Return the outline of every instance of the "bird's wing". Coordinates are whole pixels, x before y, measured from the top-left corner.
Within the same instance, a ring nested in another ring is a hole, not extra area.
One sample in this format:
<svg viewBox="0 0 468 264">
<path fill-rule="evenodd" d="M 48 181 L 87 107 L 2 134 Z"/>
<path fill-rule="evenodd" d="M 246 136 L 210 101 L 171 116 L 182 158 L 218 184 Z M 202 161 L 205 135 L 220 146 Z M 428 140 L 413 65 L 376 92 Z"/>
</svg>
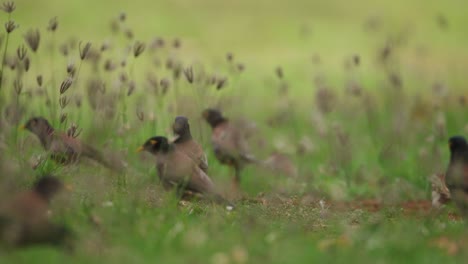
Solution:
<svg viewBox="0 0 468 264">
<path fill-rule="evenodd" d="M 197 166 L 193 166 L 190 179 L 188 183 L 187 187 L 192 190 L 203 193 L 210 193 L 208 194 L 214 193 L 214 184 L 209 176 L 202 170 Z"/>
</svg>

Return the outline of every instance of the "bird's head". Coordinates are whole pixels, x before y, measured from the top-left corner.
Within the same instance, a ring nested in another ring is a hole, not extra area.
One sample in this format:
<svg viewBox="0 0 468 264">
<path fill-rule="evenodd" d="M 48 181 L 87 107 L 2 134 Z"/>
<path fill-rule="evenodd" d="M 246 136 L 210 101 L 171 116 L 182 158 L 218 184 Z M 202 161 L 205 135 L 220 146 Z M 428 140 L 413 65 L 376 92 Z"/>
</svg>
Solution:
<svg viewBox="0 0 468 264">
<path fill-rule="evenodd" d="M 41 117 L 32 117 L 22 126 L 19 128 L 28 130 L 37 135 L 46 135 L 52 132 L 53 130 L 52 126 L 50 124 L 45 118 Z"/>
<path fill-rule="evenodd" d="M 222 113 L 219 110 L 211 108 L 207 108 L 209 109 L 205 109 L 202 114 L 204 119 L 209 123 L 211 127 L 215 127 L 219 124 L 224 122 L 228 120 L 227 119 L 223 117 Z"/>
<path fill-rule="evenodd" d="M 468 150 L 468 144 L 466 140 L 463 136 L 454 136 L 449 139 L 449 147 L 452 154 L 455 153 L 462 151 Z"/>
<path fill-rule="evenodd" d="M 166 137 L 158 136 L 154 136 L 156 137 L 152 137 L 149 139 L 141 146 L 137 149 L 137 152 L 146 151 L 147 151 L 153 154 L 156 154 L 160 152 L 164 152 L 168 150 L 169 148 L 169 142 L 167 138 Z"/>
</svg>

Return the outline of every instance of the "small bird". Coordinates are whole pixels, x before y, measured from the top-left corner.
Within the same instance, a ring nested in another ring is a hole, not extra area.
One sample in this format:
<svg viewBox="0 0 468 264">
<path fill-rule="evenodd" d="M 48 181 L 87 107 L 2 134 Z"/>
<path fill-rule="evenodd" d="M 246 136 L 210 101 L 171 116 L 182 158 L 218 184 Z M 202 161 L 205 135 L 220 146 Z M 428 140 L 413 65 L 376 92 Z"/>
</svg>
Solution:
<svg viewBox="0 0 468 264">
<path fill-rule="evenodd" d="M 460 210 L 464 217 L 468 219 L 468 143 L 463 136 L 454 136 L 449 139 L 449 146 L 451 154 L 450 156 L 450 160 L 446 174 L 446 178 L 447 186 L 450 191 L 451 197 L 454 202 Z"/>
<path fill-rule="evenodd" d="M 175 187 L 177 190 L 178 195 L 182 195 L 184 191 L 190 191 L 207 195 L 211 199 L 220 204 L 225 204 L 227 209 L 230 210 L 234 209 L 233 205 L 215 191 L 215 186 L 210 178 L 191 158 L 180 151 L 178 151 L 174 144 L 171 144 L 166 137 L 157 136 L 149 139 L 141 146 L 137 150 L 137 152 L 146 151 L 156 156 L 156 164 L 158 175 L 163 186 L 167 191 Z"/>
<path fill-rule="evenodd" d="M 172 128 L 173 132 L 176 136 L 174 142 L 176 149 L 182 152 L 191 158 L 198 165 L 200 169 L 207 173 L 208 169 L 208 162 L 207 157 L 200 144 L 199 144 L 193 139 L 190 131 L 190 127 L 187 118 L 183 116 L 179 116 L 175 118 Z"/>
<path fill-rule="evenodd" d="M 241 177 L 241 171 L 244 166 L 249 163 L 256 163 L 258 162 L 250 152 L 242 130 L 232 124 L 228 119 L 224 117 L 219 110 L 209 108 L 203 111 L 203 117 L 208 122 L 212 129 L 211 141 L 216 158 L 223 164 L 233 167 L 235 171 L 235 176 L 233 180 L 233 188 L 238 191 Z"/>
<path fill-rule="evenodd" d="M 52 159 L 58 163 L 63 164 L 69 164 L 78 162 L 81 157 L 86 157 L 96 161 L 110 169 L 115 169 L 115 167 L 107 161 L 99 151 L 92 147 L 79 141 L 79 140 L 64 133 L 56 131 L 44 117 L 33 117 L 27 121 L 25 125 L 21 126 L 20 129 L 27 129 L 38 137 L 45 150 L 49 152 Z"/>
<path fill-rule="evenodd" d="M 19 193 L 10 200 L 8 200 L 0 206 L 0 241 L 11 247 L 19 247 L 28 246 L 36 244 L 67 245 L 71 236 L 70 230 L 64 226 L 55 224 L 50 221 L 49 213 L 49 204 L 53 197 L 60 191 L 66 187 L 55 177 L 47 175 L 40 178 L 30 190 Z"/>
</svg>

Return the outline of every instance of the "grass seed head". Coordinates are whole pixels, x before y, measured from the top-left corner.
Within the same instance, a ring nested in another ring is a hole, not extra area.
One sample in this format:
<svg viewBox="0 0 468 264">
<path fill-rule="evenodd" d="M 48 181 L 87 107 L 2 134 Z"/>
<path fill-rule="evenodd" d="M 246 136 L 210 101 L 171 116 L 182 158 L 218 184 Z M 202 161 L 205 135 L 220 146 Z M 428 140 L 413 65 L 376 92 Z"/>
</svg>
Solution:
<svg viewBox="0 0 468 264">
<path fill-rule="evenodd" d="M 191 66 L 183 70 L 184 74 L 184 75 L 189 83 L 193 83 L 194 79 L 194 76 L 193 69 Z"/>
<path fill-rule="evenodd" d="M 276 74 L 279 79 L 283 79 L 284 76 L 282 67 L 280 66 L 278 66 L 275 71 Z"/>
<path fill-rule="evenodd" d="M 16 94 L 19 95 L 21 94 L 23 88 L 23 84 L 21 80 L 17 79 L 18 80 L 15 80 L 13 84 L 14 88 Z"/>
<path fill-rule="evenodd" d="M 59 104 L 61 108 L 62 109 L 66 108 L 66 106 L 70 103 L 70 99 L 68 98 L 64 95 L 65 96 L 61 96 L 59 99 Z"/>
<path fill-rule="evenodd" d="M 67 72 L 70 76 L 74 76 L 75 72 L 76 72 L 76 68 L 74 63 L 72 62 L 70 62 L 67 66 L 66 70 Z"/>
<path fill-rule="evenodd" d="M 36 78 L 37 84 L 40 86 L 38 87 L 42 87 L 43 81 L 43 76 L 42 75 L 38 75 Z"/>
<path fill-rule="evenodd" d="M 1 9 L 5 12 L 9 14 L 11 14 L 16 8 L 15 3 L 12 1 L 6 1 L 8 2 L 4 2 L 0 8 Z"/>
<path fill-rule="evenodd" d="M 69 77 L 65 79 L 62 83 L 60 87 L 60 94 L 64 94 L 71 86 L 73 82 L 73 79 L 70 77 Z"/>
<path fill-rule="evenodd" d="M 25 57 L 23 61 L 24 67 L 25 72 L 28 72 L 30 67 L 30 61 L 29 57 Z"/>
<path fill-rule="evenodd" d="M 9 34 L 15 30 L 18 26 L 19 25 L 16 25 L 14 21 L 11 20 L 5 23 L 5 29 L 7 33 L 8 34 Z"/>
<path fill-rule="evenodd" d="M 89 42 L 88 42 L 82 46 L 82 41 L 81 43 L 80 41 L 79 46 L 80 59 L 83 60 L 86 58 L 89 52 L 91 47 L 91 43 Z"/>
<path fill-rule="evenodd" d="M 33 52 L 36 53 L 39 47 L 40 41 L 40 33 L 38 29 L 29 29 L 24 37 L 26 43 Z"/>
<path fill-rule="evenodd" d="M 26 56 L 27 54 L 27 50 L 25 46 L 23 45 L 22 45 L 17 48 L 17 53 L 18 59 L 22 61 Z"/>
<path fill-rule="evenodd" d="M 58 22 L 57 17 L 54 17 L 50 19 L 49 22 L 47 29 L 47 30 L 51 32 L 55 32 L 57 30 L 58 26 Z"/>
<path fill-rule="evenodd" d="M 145 43 L 138 41 L 136 41 L 133 47 L 133 53 L 135 58 L 142 54 L 144 51 L 146 46 Z"/>
</svg>

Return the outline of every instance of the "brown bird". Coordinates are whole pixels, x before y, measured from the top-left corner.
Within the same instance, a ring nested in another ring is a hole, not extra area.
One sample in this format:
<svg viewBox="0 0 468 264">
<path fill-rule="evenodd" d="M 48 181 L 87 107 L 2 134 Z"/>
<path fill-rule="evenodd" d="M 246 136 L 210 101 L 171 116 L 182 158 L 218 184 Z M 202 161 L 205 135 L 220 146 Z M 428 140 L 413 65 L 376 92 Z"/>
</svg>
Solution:
<svg viewBox="0 0 468 264">
<path fill-rule="evenodd" d="M 232 204 L 222 197 L 215 189 L 214 184 L 208 175 L 188 156 L 182 152 L 177 150 L 174 144 L 170 144 L 166 137 L 158 136 L 149 139 L 140 147 L 137 150 L 138 152 L 143 151 L 147 151 L 156 156 L 156 165 L 158 173 L 158 176 L 166 191 L 175 187 L 179 196 L 185 191 L 191 191 L 197 193 L 205 194 L 216 202 L 221 204 L 225 204 L 227 209 L 231 210 L 234 208 Z"/>
<path fill-rule="evenodd" d="M 18 194 L 11 199 L 6 201 L 0 208 L 0 241 L 11 247 L 17 247 L 28 246 L 36 244 L 66 245 L 71 235 L 70 231 L 65 227 L 51 223 L 49 215 L 49 204 L 51 200 L 64 186 L 58 179 L 52 176 L 43 176 L 36 182 L 31 190 L 25 191 Z"/>
<path fill-rule="evenodd" d="M 188 156 L 198 165 L 200 169 L 207 173 L 208 169 L 208 162 L 207 157 L 202 148 L 200 144 L 199 144 L 193 139 L 190 131 L 190 127 L 187 118 L 183 116 L 176 117 L 172 127 L 173 128 L 173 132 L 176 136 L 174 143 L 176 149 L 182 152 Z"/>
<path fill-rule="evenodd" d="M 20 129 L 27 129 L 38 137 L 44 149 L 50 153 L 50 157 L 55 161 L 62 164 L 77 163 L 82 156 L 96 161 L 108 168 L 115 169 L 115 166 L 109 163 L 98 150 L 88 145 L 83 143 L 79 140 L 64 133 L 56 131 L 44 117 L 33 117 L 26 122 Z"/>
<path fill-rule="evenodd" d="M 468 219 L 468 144 L 465 138 L 461 136 L 454 136 L 449 139 L 449 145 L 451 154 L 450 159 L 449 165 L 446 174 L 446 182 L 451 194 L 451 198 L 460 210 L 464 217 Z"/>
<path fill-rule="evenodd" d="M 235 176 L 233 181 L 233 185 L 235 189 L 239 188 L 242 167 L 249 163 L 255 163 L 258 161 L 249 152 L 248 146 L 244 135 L 240 129 L 229 122 L 229 120 L 223 116 L 219 110 L 213 109 L 207 109 L 203 112 L 203 116 L 212 128 L 212 133 L 211 140 L 216 158 L 223 164 L 233 167 L 235 171 Z"/>
</svg>

